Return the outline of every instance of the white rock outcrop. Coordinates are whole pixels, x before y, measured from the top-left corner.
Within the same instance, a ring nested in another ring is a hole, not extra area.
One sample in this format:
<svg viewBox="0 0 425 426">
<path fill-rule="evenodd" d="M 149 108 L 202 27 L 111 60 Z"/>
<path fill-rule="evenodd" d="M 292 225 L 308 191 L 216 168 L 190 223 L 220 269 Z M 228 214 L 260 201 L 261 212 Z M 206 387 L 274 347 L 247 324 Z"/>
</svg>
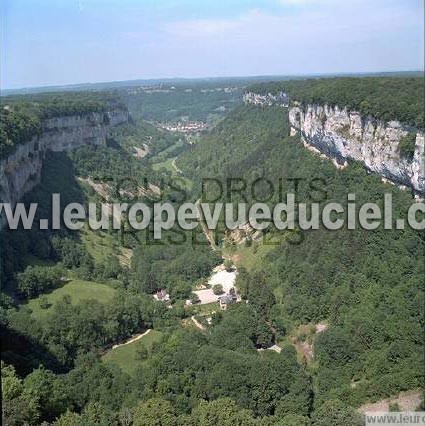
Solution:
<svg viewBox="0 0 425 426">
<path fill-rule="evenodd" d="M 418 196 L 425 196 L 425 144 L 424 133 L 408 126 L 403 125 L 397 121 L 384 122 L 370 117 L 362 117 L 360 113 L 342 108 L 325 105 L 300 105 L 296 102 L 292 101 L 288 111 L 291 126 L 290 135 L 300 134 L 303 144 L 312 151 L 332 160 L 337 167 L 345 167 L 349 161 L 359 161 L 371 172 L 379 174 L 385 180 L 401 186 L 410 187 Z M 273 105 L 288 106 L 288 99 L 283 92 L 277 95 L 246 92 L 243 99 L 245 103 L 263 106 L 269 106 Z M 412 132 L 416 134 L 415 147 L 413 159 L 407 159 L 400 156 L 399 145 L 402 138 Z"/>
<path fill-rule="evenodd" d="M 123 109 L 116 109 L 106 112 L 95 112 L 87 114 L 59 117 L 44 120 L 42 124 L 42 135 L 34 137 L 26 143 L 17 145 L 14 152 L 0 162 L 0 202 L 15 204 L 26 193 L 40 182 L 43 160 L 47 151 L 64 151 L 72 149 L 84 144 L 105 145 L 108 134 L 111 127 L 123 123 L 128 122 L 129 116 L 127 111 Z"/>
<path fill-rule="evenodd" d="M 387 123 L 368 117 L 363 117 L 357 112 L 324 105 L 309 105 L 303 108 L 299 107 L 290 107 L 289 112 L 289 120 L 291 124 L 291 134 L 299 132 L 302 140 L 305 144 L 316 149 L 340 165 L 344 165 L 351 160 L 359 161 L 370 171 L 376 173 L 398 185 L 402 185 L 412 188 L 416 193 L 425 194 L 425 165 L 424 150 L 425 144 L 424 133 L 403 125 L 396 121 L 391 121 Z M 399 151 L 399 142 L 410 132 L 416 133 L 415 148 L 413 159 L 409 160 L 402 157 Z"/>
<path fill-rule="evenodd" d="M 281 92 L 276 95 L 270 93 L 266 94 L 259 94 L 252 92 L 246 92 L 243 97 L 244 104 L 251 104 L 265 106 L 279 105 L 284 107 L 288 107 L 288 99 L 287 95 L 283 92 Z"/>
</svg>

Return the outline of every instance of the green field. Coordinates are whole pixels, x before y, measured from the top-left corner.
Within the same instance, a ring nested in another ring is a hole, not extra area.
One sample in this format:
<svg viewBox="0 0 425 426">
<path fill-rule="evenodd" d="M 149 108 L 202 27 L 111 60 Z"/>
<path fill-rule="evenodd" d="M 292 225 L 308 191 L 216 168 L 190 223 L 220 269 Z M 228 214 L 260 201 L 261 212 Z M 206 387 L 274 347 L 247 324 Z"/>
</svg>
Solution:
<svg viewBox="0 0 425 426">
<path fill-rule="evenodd" d="M 266 239 L 262 239 L 254 242 L 249 246 L 243 243 L 233 246 L 225 246 L 222 251 L 225 258 L 231 258 L 236 266 L 243 266 L 249 271 L 253 271 L 261 268 L 265 261 L 267 254 L 280 245 L 284 243 L 285 240 L 295 239 L 296 238 L 291 232 L 281 232 L 272 236 L 267 236 Z"/>
<path fill-rule="evenodd" d="M 81 238 L 87 250 L 94 260 L 97 265 L 107 262 L 108 258 L 118 256 L 118 258 L 123 258 L 127 254 L 128 256 L 128 249 L 126 249 L 120 244 L 120 240 L 111 234 L 103 231 L 90 229 L 87 225 L 81 231 Z"/>
<path fill-rule="evenodd" d="M 159 163 L 167 160 L 168 158 L 173 157 L 173 153 L 178 149 L 183 147 L 185 143 L 181 138 L 180 140 L 179 140 L 175 143 L 161 151 L 154 156 L 153 156 L 151 160 L 155 163 Z"/>
<path fill-rule="evenodd" d="M 112 363 L 118 365 L 122 370 L 133 376 L 137 368 L 142 362 L 138 357 L 138 350 L 143 347 L 149 351 L 151 348 L 153 343 L 158 342 L 161 340 L 163 333 L 152 329 L 147 335 L 138 340 L 133 342 L 108 351 L 103 357 L 103 362 Z"/>
<path fill-rule="evenodd" d="M 190 312 L 195 315 L 208 316 L 212 314 L 212 312 L 218 312 L 220 311 L 220 307 L 218 302 L 214 302 L 210 303 L 201 305 L 193 305 L 189 307 Z"/>
<path fill-rule="evenodd" d="M 164 169 L 170 172 L 174 175 L 176 174 L 176 170 L 173 166 L 173 164 L 172 164 L 176 157 L 174 157 L 166 160 L 155 163 L 152 164 L 152 169 L 156 171 L 161 171 L 159 170 Z"/>
<path fill-rule="evenodd" d="M 106 303 L 112 299 L 116 290 L 106 285 L 94 282 L 78 280 L 73 280 L 47 294 L 43 295 L 36 298 L 32 299 L 24 306 L 28 307 L 32 310 L 32 314 L 36 319 L 43 320 L 47 318 L 54 305 L 66 295 L 70 295 L 72 303 L 79 303 L 80 301 L 94 299 L 102 303 Z M 40 306 L 40 299 L 44 296 L 46 297 L 51 307 L 43 310 Z"/>
<path fill-rule="evenodd" d="M 171 173 L 174 178 L 178 178 L 177 177 L 182 181 L 178 183 L 181 188 L 183 185 L 183 188 L 189 191 L 191 190 L 193 186 L 193 182 L 189 179 L 188 178 L 181 175 L 176 169 L 173 165 L 173 161 L 178 157 L 173 157 L 175 158 L 170 158 L 165 161 L 163 161 L 156 163 L 152 164 L 152 169 L 156 171 L 159 171 L 163 169 Z"/>
</svg>

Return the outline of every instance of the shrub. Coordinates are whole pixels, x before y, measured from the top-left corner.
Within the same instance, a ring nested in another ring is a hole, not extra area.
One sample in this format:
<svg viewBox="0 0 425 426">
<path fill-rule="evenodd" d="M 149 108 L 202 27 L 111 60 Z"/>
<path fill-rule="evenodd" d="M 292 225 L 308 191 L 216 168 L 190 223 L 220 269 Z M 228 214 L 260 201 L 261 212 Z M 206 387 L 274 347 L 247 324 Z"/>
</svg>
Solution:
<svg viewBox="0 0 425 426">
<path fill-rule="evenodd" d="M 55 267 L 29 266 L 25 271 L 17 274 L 18 290 L 25 297 L 30 298 L 35 297 L 42 293 L 55 287 L 60 282 L 61 272 L 60 268 Z"/>
<path fill-rule="evenodd" d="M 192 293 L 190 297 L 190 300 L 192 304 L 196 304 L 200 302 L 199 296 L 195 293 Z"/>
<path fill-rule="evenodd" d="M 231 272 L 233 269 L 233 262 L 232 264 L 231 260 L 227 259 L 224 262 L 224 266 L 227 272 Z"/>
<path fill-rule="evenodd" d="M 215 285 L 214 285 L 212 289 L 214 294 L 216 295 L 220 295 L 223 294 L 223 286 L 221 284 L 217 284 Z"/>
<path fill-rule="evenodd" d="M 399 143 L 398 150 L 399 148 L 400 157 L 401 157 L 410 161 L 413 159 L 414 154 L 415 150 L 416 138 L 416 134 L 414 133 L 408 133 L 407 135 L 402 138 L 401 139 Z"/>
</svg>

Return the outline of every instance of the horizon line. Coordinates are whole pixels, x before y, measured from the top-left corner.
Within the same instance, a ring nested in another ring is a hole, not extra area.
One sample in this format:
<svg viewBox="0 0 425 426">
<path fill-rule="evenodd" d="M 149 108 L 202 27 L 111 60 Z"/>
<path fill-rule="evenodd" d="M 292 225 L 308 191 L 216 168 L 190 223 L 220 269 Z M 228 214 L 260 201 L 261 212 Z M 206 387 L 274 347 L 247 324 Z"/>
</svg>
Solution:
<svg viewBox="0 0 425 426">
<path fill-rule="evenodd" d="M 49 84 L 34 86 L 24 86 L 8 88 L 4 88 L 0 87 L 0 96 L 4 96 L 2 92 L 30 90 L 38 90 L 42 91 L 50 89 L 72 88 L 74 87 L 130 83 L 156 81 L 176 81 L 181 80 L 185 81 L 204 80 L 246 79 L 281 78 L 289 78 L 329 76 L 364 75 L 385 74 L 408 73 L 425 73 L 425 69 L 398 69 L 400 70 L 382 71 L 357 71 L 335 72 L 309 73 L 285 74 L 265 74 L 243 75 L 212 76 L 186 77 L 151 77 L 130 79 L 98 81 L 57 84 Z"/>
</svg>

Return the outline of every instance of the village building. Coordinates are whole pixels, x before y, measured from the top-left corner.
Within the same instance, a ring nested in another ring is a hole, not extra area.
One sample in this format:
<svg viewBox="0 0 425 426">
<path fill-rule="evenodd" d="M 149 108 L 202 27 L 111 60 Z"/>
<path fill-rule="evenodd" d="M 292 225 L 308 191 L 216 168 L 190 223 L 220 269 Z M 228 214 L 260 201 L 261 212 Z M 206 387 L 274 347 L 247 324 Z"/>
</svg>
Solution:
<svg viewBox="0 0 425 426">
<path fill-rule="evenodd" d="M 229 305 L 234 304 L 238 301 L 238 298 L 236 292 L 234 288 L 231 288 L 228 294 L 223 295 L 218 298 L 219 303 L 221 311 L 222 310 L 226 310 Z"/>
</svg>

